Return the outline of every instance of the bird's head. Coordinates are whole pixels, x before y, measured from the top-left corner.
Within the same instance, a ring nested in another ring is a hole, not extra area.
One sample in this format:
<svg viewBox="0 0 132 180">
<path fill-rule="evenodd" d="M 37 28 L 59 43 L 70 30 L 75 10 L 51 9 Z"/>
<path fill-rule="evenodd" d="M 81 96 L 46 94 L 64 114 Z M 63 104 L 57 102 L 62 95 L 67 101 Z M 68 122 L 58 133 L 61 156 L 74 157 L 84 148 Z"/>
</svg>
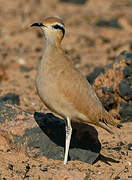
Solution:
<svg viewBox="0 0 132 180">
<path fill-rule="evenodd" d="M 33 23 L 31 26 L 31 27 L 36 26 L 40 27 L 43 31 L 46 39 L 48 43 L 56 44 L 60 44 L 65 34 L 65 28 L 63 20 L 57 17 L 49 17 L 45 19 L 44 20 L 44 21 L 40 23 Z"/>
</svg>

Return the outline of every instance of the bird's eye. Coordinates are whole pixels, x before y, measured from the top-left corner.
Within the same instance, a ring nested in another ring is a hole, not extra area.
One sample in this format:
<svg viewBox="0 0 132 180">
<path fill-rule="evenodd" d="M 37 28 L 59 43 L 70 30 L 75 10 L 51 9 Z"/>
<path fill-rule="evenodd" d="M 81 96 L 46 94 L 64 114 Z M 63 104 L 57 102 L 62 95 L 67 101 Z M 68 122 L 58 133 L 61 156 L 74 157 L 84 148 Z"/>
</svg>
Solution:
<svg viewBox="0 0 132 180">
<path fill-rule="evenodd" d="M 61 29 L 62 27 L 56 24 L 56 25 L 51 26 L 55 29 Z"/>
</svg>

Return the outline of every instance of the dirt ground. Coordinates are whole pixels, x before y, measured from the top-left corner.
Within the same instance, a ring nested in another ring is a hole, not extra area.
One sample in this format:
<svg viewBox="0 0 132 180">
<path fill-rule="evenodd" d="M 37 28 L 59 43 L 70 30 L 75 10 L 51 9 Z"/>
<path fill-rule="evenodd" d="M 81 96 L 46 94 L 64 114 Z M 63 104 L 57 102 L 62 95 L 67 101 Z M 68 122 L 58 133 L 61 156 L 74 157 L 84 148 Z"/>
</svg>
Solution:
<svg viewBox="0 0 132 180">
<path fill-rule="evenodd" d="M 66 34 L 63 43 L 63 47 L 67 54 L 71 59 L 77 68 L 86 76 L 90 74 L 94 69 L 96 67 L 102 67 L 113 62 L 115 57 L 118 56 L 121 51 L 125 50 L 132 51 L 132 4 L 131 0 L 113 0 L 109 1 L 101 0 L 87 0 L 85 4 L 76 4 L 55 0 L 28 0 L 30 1 L 22 0 L 12 1 L 4 0 L 0 0 L 0 96 L 3 96 L 8 93 L 15 93 L 20 95 L 20 108 L 24 110 L 28 110 L 40 112 L 48 112 L 47 108 L 42 103 L 37 95 L 34 82 L 38 65 L 43 52 L 43 49 L 45 41 L 41 30 L 34 28 L 30 28 L 30 25 L 35 22 L 40 22 L 47 16 L 55 16 L 57 15 L 63 18 L 66 26 Z M 57 160 L 47 159 L 45 157 L 37 158 L 27 156 L 24 151 L 18 151 L 14 150 L 8 151 L 8 143 L 1 139 L 0 140 L 0 146 L 4 147 L 0 152 L 0 180 L 38 179 L 49 180 L 70 180 L 74 179 L 85 180 L 89 179 L 94 180 L 100 180 L 104 179 L 109 180 L 113 179 L 120 180 L 132 179 L 132 146 L 129 145 L 132 143 L 132 122 L 123 123 L 123 126 L 116 136 L 112 136 L 103 130 L 98 128 L 99 138 L 102 144 L 102 158 L 93 165 L 77 161 L 69 161 L 65 167 L 62 161 Z"/>
</svg>

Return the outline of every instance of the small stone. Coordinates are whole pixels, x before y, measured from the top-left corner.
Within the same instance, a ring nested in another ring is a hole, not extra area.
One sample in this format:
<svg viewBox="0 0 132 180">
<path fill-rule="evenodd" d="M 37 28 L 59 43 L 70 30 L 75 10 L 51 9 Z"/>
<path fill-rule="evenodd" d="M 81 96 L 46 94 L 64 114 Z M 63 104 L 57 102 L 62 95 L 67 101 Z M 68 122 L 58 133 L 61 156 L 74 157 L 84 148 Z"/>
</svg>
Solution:
<svg viewBox="0 0 132 180">
<path fill-rule="evenodd" d="M 120 152 L 122 153 L 120 154 L 125 155 L 125 152 L 123 151 Z"/>
<path fill-rule="evenodd" d="M 106 141 L 102 143 L 104 144 L 104 145 L 109 143 Z"/>
<path fill-rule="evenodd" d="M 15 105 L 20 105 L 20 99 L 18 94 L 13 93 L 9 93 L 4 96 L 0 97 L 0 101 L 3 101 L 8 103 L 9 104 L 13 104 L 11 105 L 17 104 Z"/>
<path fill-rule="evenodd" d="M 121 149 L 122 148 L 118 146 L 113 148 L 112 149 L 116 151 L 120 151 Z"/>
<path fill-rule="evenodd" d="M 10 152 L 10 149 L 7 149 L 7 152 Z"/>
<path fill-rule="evenodd" d="M 132 151 L 132 144 L 130 144 L 132 143 L 128 144 L 128 150 Z"/>
<path fill-rule="evenodd" d="M 125 145 L 121 140 L 118 144 L 118 146 L 122 146 Z"/>
<path fill-rule="evenodd" d="M 13 165 L 11 164 L 9 164 L 8 167 L 10 170 L 13 170 Z"/>
<path fill-rule="evenodd" d="M 121 177 L 117 176 L 113 179 L 116 180 L 120 180 L 120 178 Z"/>
<path fill-rule="evenodd" d="M 20 68 L 21 72 L 28 72 L 32 70 L 34 68 L 30 67 L 27 67 L 23 65 L 21 65 Z"/>
<path fill-rule="evenodd" d="M 26 166 L 26 170 L 29 171 L 30 169 L 30 165 L 28 163 Z"/>
<path fill-rule="evenodd" d="M 34 102 L 31 103 L 33 107 L 34 106 L 37 104 Z"/>
<path fill-rule="evenodd" d="M 41 169 L 40 170 L 44 172 L 48 171 L 48 169 L 49 168 L 45 167 Z"/>
<path fill-rule="evenodd" d="M 25 60 L 21 58 L 19 60 L 18 58 L 18 62 L 20 65 L 24 65 L 25 64 Z"/>
<path fill-rule="evenodd" d="M 42 48 L 38 47 L 34 50 L 37 52 L 43 51 L 42 50 Z"/>
<path fill-rule="evenodd" d="M 126 166 L 124 171 L 125 173 L 129 172 L 129 170 L 127 166 Z"/>
</svg>

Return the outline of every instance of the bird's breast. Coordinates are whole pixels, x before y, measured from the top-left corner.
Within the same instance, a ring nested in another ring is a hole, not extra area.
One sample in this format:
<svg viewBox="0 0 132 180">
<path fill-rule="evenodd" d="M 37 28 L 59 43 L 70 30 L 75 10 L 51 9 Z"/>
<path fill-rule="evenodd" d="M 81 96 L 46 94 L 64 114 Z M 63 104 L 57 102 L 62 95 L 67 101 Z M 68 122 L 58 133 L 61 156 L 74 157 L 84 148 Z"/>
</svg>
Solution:
<svg viewBox="0 0 132 180">
<path fill-rule="evenodd" d="M 48 108 L 54 112 L 55 112 L 65 118 L 68 117 L 73 118 L 71 117 L 76 116 L 77 113 L 72 104 L 69 102 L 67 100 L 60 92 L 59 87 L 59 82 L 60 76 L 63 76 L 64 72 L 64 70 L 60 70 L 55 67 L 51 67 L 51 69 L 47 69 L 49 68 L 48 66 L 46 70 L 46 67 L 45 69 L 41 71 L 39 68 L 39 70 L 36 77 L 36 86 L 38 94 L 40 98 Z"/>
</svg>

